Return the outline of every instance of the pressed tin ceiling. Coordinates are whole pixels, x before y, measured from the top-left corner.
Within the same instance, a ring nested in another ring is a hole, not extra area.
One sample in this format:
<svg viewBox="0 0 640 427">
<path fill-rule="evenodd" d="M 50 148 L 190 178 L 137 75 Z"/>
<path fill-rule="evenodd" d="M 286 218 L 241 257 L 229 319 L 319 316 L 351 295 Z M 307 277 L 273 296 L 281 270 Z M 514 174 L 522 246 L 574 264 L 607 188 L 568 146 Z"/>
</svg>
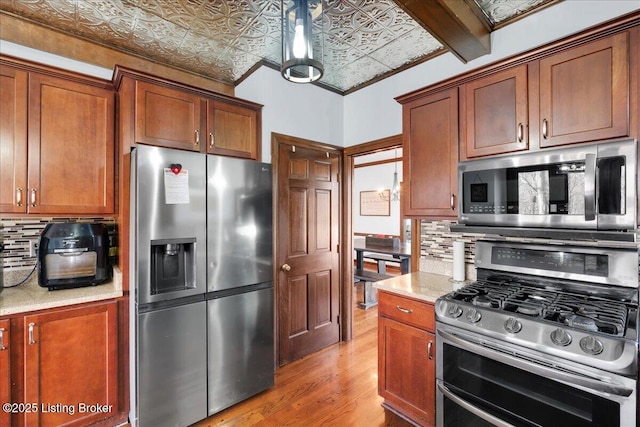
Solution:
<svg viewBox="0 0 640 427">
<path fill-rule="evenodd" d="M 260 63 L 278 67 L 281 62 L 280 31 L 280 0 L 0 0 L 0 11 L 91 41 L 234 85 Z M 445 47 L 392 0 L 324 0 L 324 75 L 318 85 L 340 93 L 347 93 L 446 51 Z M 481 19 L 493 29 L 559 0 L 454 0 L 471 4 L 484 15 Z"/>
</svg>

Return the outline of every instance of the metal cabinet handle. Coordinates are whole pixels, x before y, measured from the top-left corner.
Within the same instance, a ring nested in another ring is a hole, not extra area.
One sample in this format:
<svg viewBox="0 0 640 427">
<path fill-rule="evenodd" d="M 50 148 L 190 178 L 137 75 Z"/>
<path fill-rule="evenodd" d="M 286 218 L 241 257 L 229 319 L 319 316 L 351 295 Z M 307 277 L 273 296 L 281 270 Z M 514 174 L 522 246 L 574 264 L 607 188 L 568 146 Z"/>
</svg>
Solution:
<svg viewBox="0 0 640 427">
<path fill-rule="evenodd" d="M 36 195 L 37 191 L 34 187 L 31 191 L 31 206 L 33 207 L 37 206 L 36 201 Z"/>
<path fill-rule="evenodd" d="M 37 343 L 36 342 L 34 339 L 34 331 L 35 323 L 29 323 L 28 328 L 28 332 L 29 336 L 28 341 L 29 345 L 33 345 Z"/>
<path fill-rule="evenodd" d="M 519 123 L 517 129 L 517 138 L 519 143 L 523 142 L 523 133 L 524 135 L 523 124 L 521 123 Z"/>
<path fill-rule="evenodd" d="M 212 149 L 215 145 L 214 140 L 214 135 L 211 131 L 209 134 L 210 139 L 210 143 L 209 144 Z"/>
<path fill-rule="evenodd" d="M 7 349 L 5 345 L 4 344 L 4 333 L 5 329 L 4 328 L 0 328 L 0 351 L 3 351 Z"/>
<path fill-rule="evenodd" d="M 200 141 L 200 134 L 199 130 L 195 130 L 195 141 L 194 145 L 199 145 Z"/>
<path fill-rule="evenodd" d="M 455 210 L 455 196 L 456 195 L 452 194 L 450 200 L 450 205 L 452 210 Z"/>
<path fill-rule="evenodd" d="M 431 360 L 433 359 L 433 355 L 432 351 L 433 347 L 433 341 L 429 341 L 427 349 L 428 355 L 428 359 Z"/>
<path fill-rule="evenodd" d="M 542 130 L 543 138 L 546 139 L 548 138 L 548 120 L 545 118 L 542 123 Z"/>
<path fill-rule="evenodd" d="M 286 271 L 287 272 L 291 270 L 291 266 L 285 263 L 285 264 L 282 265 L 281 268 L 282 271 Z"/>
<path fill-rule="evenodd" d="M 23 191 L 22 187 L 17 187 L 16 192 L 16 204 L 18 207 L 22 207 L 22 203 L 23 203 L 22 199 L 22 195 Z"/>
<path fill-rule="evenodd" d="M 414 310 L 404 308 L 400 306 L 396 306 L 397 310 L 401 311 L 402 312 L 407 314 L 411 314 L 413 311 Z"/>
</svg>

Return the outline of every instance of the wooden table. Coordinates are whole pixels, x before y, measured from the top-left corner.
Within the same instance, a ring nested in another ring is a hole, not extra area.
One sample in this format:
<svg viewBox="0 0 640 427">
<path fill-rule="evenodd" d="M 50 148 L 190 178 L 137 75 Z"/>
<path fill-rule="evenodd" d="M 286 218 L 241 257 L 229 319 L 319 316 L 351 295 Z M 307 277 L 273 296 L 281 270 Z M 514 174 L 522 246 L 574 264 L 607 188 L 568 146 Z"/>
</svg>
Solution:
<svg viewBox="0 0 640 427">
<path fill-rule="evenodd" d="M 392 277 L 386 274 L 386 262 L 396 262 L 400 264 L 401 274 L 407 274 L 410 270 L 410 259 L 411 261 L 410 245 L 402 243 L 397 247 L 367 244 L 365 238 L 360 239 L 354 239 L 354 243 L 353 248 L 356 253 L 356 268 L 354 272 L 354 279 L 355 283 L 364 282 L 363 294 L 364 292 L 363 302 L 359 303 L 360 308 L 367 308 L 377 305 L 377 298 L 375 290 L 372 285 L 375 282 Z M 377 261 L 378 268 L 377 272 L 368 271 L 364 269 L 364 258 L 372 259 Z"/>
</svg>

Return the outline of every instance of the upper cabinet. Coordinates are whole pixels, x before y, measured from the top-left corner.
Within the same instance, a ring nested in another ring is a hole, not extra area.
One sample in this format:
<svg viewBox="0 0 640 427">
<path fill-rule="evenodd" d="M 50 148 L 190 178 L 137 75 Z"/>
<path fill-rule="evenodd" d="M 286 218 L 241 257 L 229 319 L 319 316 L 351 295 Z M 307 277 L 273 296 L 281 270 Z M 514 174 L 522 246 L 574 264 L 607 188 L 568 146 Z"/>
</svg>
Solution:
<svg viewBox="0 0 640 427">
<path fill-rule="evenodd" d="M 7 213 L 26 213 L 27 176 L 27 104 L 28 72 L 2 65 L 0 69 L 0 165 L 0 211 Z"/>
<path fill-rule="evenodd" d="M 460 95 L 462 113 L 464 117 L 461 128 L 461 135 L 468 159 L 469 158 L 524 150 L 528 149 L 528 112 L 527 65 L 523 65 L 487 76 L 463 85 Z"/>
<path fill-rule="evenodd" d="M 70 79 L 18 69 L 3 64 L 1 75 L 1 91 L 0 96 L 2 108 L 1 131 L 0 180 L 3 190 L 0 196 L 0 210 L 4 213 L 96 215 L 114 213 L 115 162 L 114 143 L 115 92 L 106 87 L 83 82 L 76 77 Z"/>
<path fill-rule="evenodd" d="M 44 214 L 108 214 L 114 212 L 114 127 L 115 95 L 114 91 L 43 75 L 30 74 L 29 95 L 28 212 Z"/>
<path fill-rule="evenodd" d="M 204 136 L 206 131 L 201 119 L 201 108 L 202 100 L 198 95 L 138 80 L 136 84 L 135 99 L 135 141 L 146 144 L 195 151 L 200 151 L 201 145 L 201 140 Z"/>
<path fill-rule="evenodd" d="M 208 153 L 254 159 L 258 159 L 258 141 L 260 137 L 258 133 L 258 111 L 231 104 L 209 100 L 207 104 L 207 114 L 208 144 L 207 149 Z"/>
<path fill-rule="evenodd" d="M 183 85 L 118 67 L 116 71 L 116 83 L 120 96 L 120 124 L 124 146 L 132 147 L 139 143 L 206 153 L 260 160 L 261 156 L 261 105 Z"/>
<path fill-rule="evenodd" d="M 467 159 L 525 150 L 532 148 L 542 148 L 628 136 L 629 132 L 629 63 L 629 32 L 624 32 L 559 52 L 541 59 L 470 81 L 461 87 L 461 129 L 462 145 Z"/>
<path fill-rule="evenodd" d="M 404 214 L 409 217 L 437 217 L 444 218 L 457 216 L 456 198 L 458 149 L 458 89 L 454 88 L 409 101 L 403 105 L 403 151 L 406 155 L 403 164 L 403 192 Z"/>
<path fill-rule="evenodd" d="M 628 111 L 629 107 L 629 33 L 625 32 L 599 40 L 545 58 L 540 60 L 540 123 L 535 124 L 539 127 L 540 147 L 548 147 L 588 141 L 627 136 L 629 131 Z"/>
</svg>

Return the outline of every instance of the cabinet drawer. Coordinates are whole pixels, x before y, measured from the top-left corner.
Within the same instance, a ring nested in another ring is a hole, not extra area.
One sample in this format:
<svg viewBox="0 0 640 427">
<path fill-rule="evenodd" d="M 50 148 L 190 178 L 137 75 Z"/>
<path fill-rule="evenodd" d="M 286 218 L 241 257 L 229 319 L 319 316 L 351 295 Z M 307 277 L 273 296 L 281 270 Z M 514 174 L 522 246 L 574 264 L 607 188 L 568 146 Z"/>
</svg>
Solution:
<svg viewBox="0 0 640 427">
<path fill-rule="evenodd" d="M 379 292 L 378 298 L 379 306 L 379 315 L 388 318 L 423 329 L 431 331 L 435 331 L 435 316 L 433 304 L 385 292 Z"/>
</svg>

